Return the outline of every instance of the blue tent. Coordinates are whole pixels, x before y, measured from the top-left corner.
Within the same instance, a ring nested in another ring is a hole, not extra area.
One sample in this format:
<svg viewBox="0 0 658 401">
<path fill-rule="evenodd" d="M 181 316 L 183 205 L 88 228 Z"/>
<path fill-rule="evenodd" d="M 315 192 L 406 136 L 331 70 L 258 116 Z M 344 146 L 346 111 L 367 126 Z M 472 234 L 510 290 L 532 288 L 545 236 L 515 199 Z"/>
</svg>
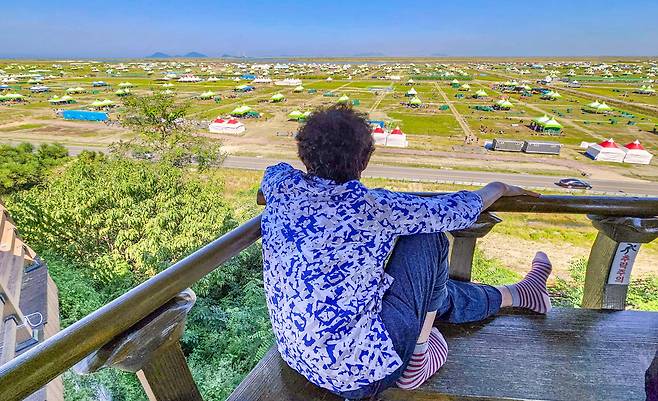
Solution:
<svg viewBox="0 0 658 401">
<path fill-rule="evenodd" d="M 252 80 L 256 79 L 256 76 L 252 74 L 243 74 L 240 78 L 244 80 Z"/>
<path fill-rule="evenodd" d="M 101 112 L 90 111 L 78 110 L 66 110 L 62 112 L 62 117 L 67 120 L 97 121 L 105 121 L 109 119 L 107 113 Z"/>
<path fill-rule="evenodd" d="M 384 121 L 376 120 L 368 120 L 368 123 L 371 125 L 377 125 L 381 128 L 385 128 L 385 123 Z"/>
</svg>

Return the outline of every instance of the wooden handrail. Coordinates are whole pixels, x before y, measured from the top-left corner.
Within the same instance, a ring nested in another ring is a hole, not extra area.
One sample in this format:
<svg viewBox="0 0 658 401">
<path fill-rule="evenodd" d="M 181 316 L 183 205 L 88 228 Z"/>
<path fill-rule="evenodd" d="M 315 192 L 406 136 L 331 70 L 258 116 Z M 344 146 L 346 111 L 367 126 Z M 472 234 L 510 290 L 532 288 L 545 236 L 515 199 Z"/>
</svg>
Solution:
<svg viewBox="0 0 658 401">
<path fill-rule="evenodd" d="M 539 197 L 522 196 L 501 198 L 486 210 L 492 212 L 550 213 L 571 214 L 591 214 L 603 216 L 634 217 L 651 217 L 658 216 L 658 197 L 631 197 L 583 196 L 543 195 Z M 448 194 L 443 192 L 406 192 L 413 195 L 428 197 Z M 266 203 L 263 193 L 259 190 L 257 196 L 257 203 L 262 206 Z"/>
<path fill-rule="evenodd" d="M 17 401 L 22 400 L 95 350 L 125 331 L 178 294 L 211 272 L 221 264 L 245 249 L 260 237 L 260 224 L 261 216 L 259 215 L 203 247 L 136 287 L 45 341 L 0 367 L 0 398 L 4 401 Z"/>
</svg>

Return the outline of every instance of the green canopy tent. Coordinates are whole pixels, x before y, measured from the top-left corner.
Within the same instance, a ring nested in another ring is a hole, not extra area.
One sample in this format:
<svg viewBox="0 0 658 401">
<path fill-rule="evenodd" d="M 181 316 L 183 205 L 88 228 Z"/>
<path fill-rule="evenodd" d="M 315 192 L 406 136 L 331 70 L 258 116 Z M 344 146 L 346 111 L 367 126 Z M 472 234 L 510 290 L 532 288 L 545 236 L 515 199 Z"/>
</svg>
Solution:
<svg viewBox="0 0 658 401">
<path fill-rule="evenodd" d="M 48 100 L 51 104 L 67 104 L 76 103 L 76 102 L 71 96 L 67 95 L 61 97 L 55 96 L 54 96 Z"/>
<path fill-rule="evenodd" d="M 410 89 L 410 90 L 406 92 L 405 96 L 410 97 L 415 97 L 417 95 L 417 91 L 413 88 Z"/>
<path fill-rule="evenodd" d="M 271 102 L 280 102 L 284 100 L 285 99 L 284 95 L 280 93 L 275 93 L 277 94 L 272 95 L 270 99 Z"/>
<path fill-rule="evenodd" d="M 482 89 L 481 89 L 477 91 L 476 92 L 474 96 L 475 98 L 479 98 L 488 97 L 488 94 Z"/>
<path fill-rule="evenodd" d="M 454 79 L 450 82 L 452 88 L 459 88 L 460 86 L 460 84 L 458 80 Z"/>
<path fill-rule="evenodd" d="M 95 108 L 101 108 L 108 107 L 116 105 L 114 104 L 116 103 L 109 99 L 99 100 L 98 99 L 91 103 L 90 107 Z"/>
<path fill-rule="evenodd" d="M 556 100 L 557 99 L 562 98 L 562 94 L 561 96 L 558 92 L 552 91 L 550 91 L 541 96 L 542 99 L 552 100 Z"/>
<path fill-rule="evenodd" d="M 127 82 L 122 82 L 117 85 L 121 88 L 129 88 L 135 86 L 131 83 Z"/>
<path fill-rule="evenodd" d="M 295 110 L 288 114 L 288 119 L 298 121 L 303 118 L 304 115 L 305 114 L 298 110 Z"/>
<path fill-rule="evenodd" d="M 416 96 L 415 96 L 409 100 L 409 105 L 413 107 L 418 107 L 422 105 L 422 101 Z"/>
<path fill-rule="evenodd" d="M 471 88 L 472 87 L 468 84 L 464 84 L 460 86 L 459 85 L 459 90 L 462 91 L 469 91 Z"/>
<path fill-rule="evenodd" d="M 605 113 L 611 111 L 613 109 L 604 102 L 601 102 L 595 101 L 593 102 L 588 104 L 582 109 L 585 111 L 592 113 Z"/>
<path fill-rule="evenodd" d="M 302 92 L 305 90 L 303 86 L 302 85 L 298 85 L 300 86 L 295 87 L 293 91 L 297 93 Z"/>
<path fill-rule="evenodd" d="M 494 107 L 500 110 L 509 110 L 512 108 L 513 104 L 507 99 L 501 99 L 495 103 Z"/>
<path fill-rule="evenodd" d="M 130 89 L 125 88 L 127 89 L 120 89 L 115 92 L 115 95 L 120 97 L 129 95 L 131 93 L 130 90 Z"/>
<path fill-rule="evenodd" d="M 350 99 L 349 98 L 347 95 L 342 95 L 337 101 L 337 103 L 348 103 Z"/>
<path fill-rule="evenodd" d="M 532 129 L 536 131 L 540 131 L 542 129 L 543 125 L 545 122 L 550 120 L 550 119 L 547 115 L 543 115 L 545 116 L 533 118 L 530 125 Z"/>
<path fill-rule="evenodd" d="M 553 134 L 558 134 L 562 131 L 563 126 L 559 123 L 554 119 L 552 118 L 547 121 L 543 123 L 542 132 L 545 132 Z"/>
<path fill-rule="evenodd" d="M 85 89 L 81 87 L 71 87 L 66 90 L 67 95 L 68 94 L 83 93 L 85 92 Z"/>
<path fill-rule="evenodd" d="M 202 93 L 199 96 L 200 99 L 204 100 L 208 100 L 213 98 L 213 97 L 217 94 L 211 91 L 207 91 Z"/>
<path fill-rule="evenodd" d="M 253 111 L 254 110 L 250 107 L 245 105 L 237 107 L 230 113 L 233 116 L 244 116 L 248 113 Z"/>
</svg>

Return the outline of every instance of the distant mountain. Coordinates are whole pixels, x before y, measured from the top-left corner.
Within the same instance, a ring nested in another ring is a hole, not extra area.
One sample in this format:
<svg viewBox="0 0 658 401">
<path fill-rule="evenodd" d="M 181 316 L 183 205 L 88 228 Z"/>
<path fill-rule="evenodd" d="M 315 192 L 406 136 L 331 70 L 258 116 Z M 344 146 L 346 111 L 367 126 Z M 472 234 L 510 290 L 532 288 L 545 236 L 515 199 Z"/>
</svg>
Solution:
<svg viewBox="0 0 658 401">
<path fill-rule="evenodd" d="M 203 58 L 207 57 L 207 55 L 197 52 L 191 52 L 187 53 L 184 55 L 171 55 L 161 52 L 156 52 L 149 56 L 146 57 L 149 58 L 199 58 Z"/>
<path fill-rule="evenodd" d="M 443 53 L 431 53 L 430 56 L 433 57 L 447 57 L 447 54 Z"/>
<path fill-rule="evenodd" d="M 187 58 L 204 58 L 208 57 L 207 55 L 197 52 L 189 52 L 182 56 L 182 57 Z"/>
<path fill-rule="evenodd" d="M 151 55 L 146 57 L 149 58 L 169 58 L 172 57 L 168 54 L 167 54 L 160 52 L 156 52 Z"/>
</svg>

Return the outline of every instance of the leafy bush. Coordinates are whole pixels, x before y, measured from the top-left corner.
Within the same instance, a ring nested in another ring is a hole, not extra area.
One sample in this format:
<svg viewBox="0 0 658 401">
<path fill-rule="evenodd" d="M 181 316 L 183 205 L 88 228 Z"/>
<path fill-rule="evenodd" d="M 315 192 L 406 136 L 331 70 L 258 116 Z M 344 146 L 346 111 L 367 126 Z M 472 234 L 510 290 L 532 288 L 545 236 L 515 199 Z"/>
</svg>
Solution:
<svg viewBox="0 0 658 401">
<path fill-rule="evenodd" d="M 35 151 L 34 145 L 27 143 L 22 143 L 16 146 L 6 145 L 0 145 L 0 193 L 5 194 L 18 190 L 26 189 L 38 184 L 42 181 L 49 168 L 58 165 L 67 157 L 68 153 L 66 149 L 62 146 L 57 144 L 43 144 Z"/>
<path fill-rule="evenodd" d="M 221 195 L 222 187 L 220 182 L 204 182 L 166 164 L 86 157 L 74 160 L 61 171 L 54 174 L 43 187 L 17 193 L 8 198 L 7 205 L 21 230 L 25 241 L 40 250 L 49 250 L 81 266 L 87 267 L 87 272 L 94 282 L 117 295 L 163 269 L 236 225 Z"/>
</svg>

